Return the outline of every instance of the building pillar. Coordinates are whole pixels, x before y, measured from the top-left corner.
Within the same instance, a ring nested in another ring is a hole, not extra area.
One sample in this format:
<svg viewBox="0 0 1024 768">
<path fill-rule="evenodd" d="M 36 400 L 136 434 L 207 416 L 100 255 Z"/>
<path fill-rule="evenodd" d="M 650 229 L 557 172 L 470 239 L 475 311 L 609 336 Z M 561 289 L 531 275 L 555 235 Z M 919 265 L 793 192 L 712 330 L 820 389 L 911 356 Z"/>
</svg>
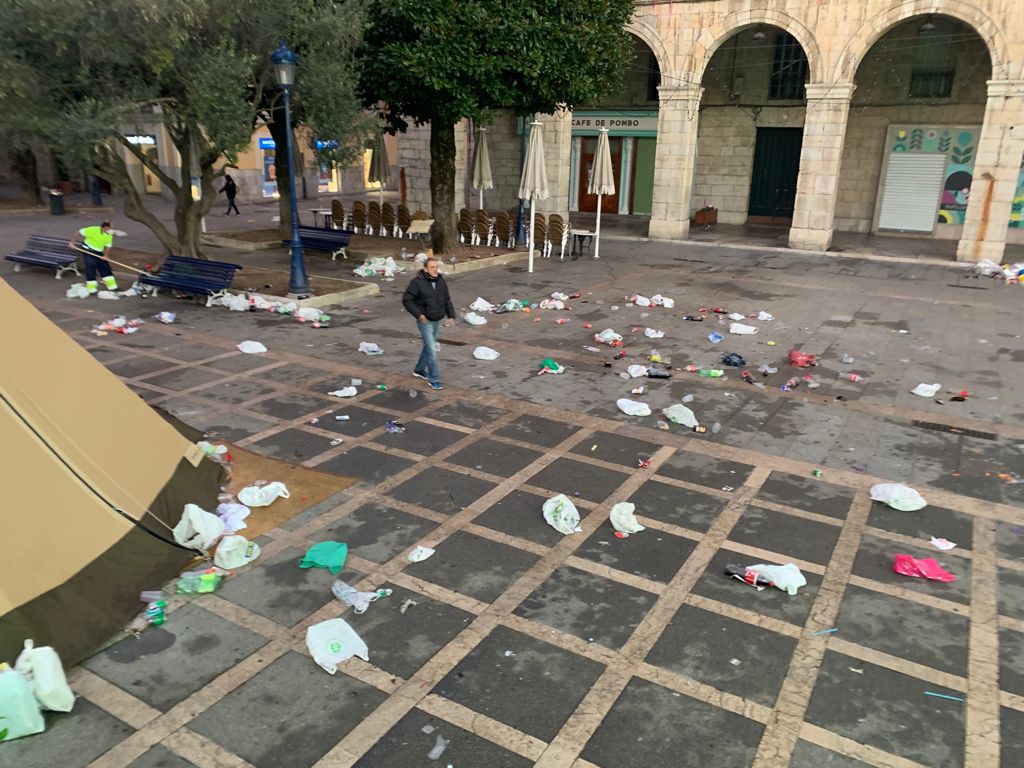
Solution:
<svg viewBox="0 0 1024 768">
<path fill-rule="evenodd" d="M 806 87 L 807 105 L 793 218 L 789 236 L 789 245 L 793 248 L 823 251 L 827 250 L 832 240 L 842 158 L 851 100 L 855 85 L 851 83 L 808 83 Z"/>
<path fill-rule="evenodd" d="M 559 214 L 566 223 L 569 219 L 570 173 L 572 145 L 572 111 L 565 110 L 549 115 L 538 116 L 543 125 L 543 136 L 545 160 L 550 196 L 544 200 L 537 200 L 536 210 L 547 215 Z"/>
<path fill-rule="evenodd" d="M 999 263 L 1003 258 L 1011 208 L 1024 150 L 1024 80 L 988 81 L 988 96 L 984 120 L 978 146 L 962 236 L 957 249 L 957 260 L 975 262 L 987 258 Z"/>
<path fill-rule="evenodd" d="M 691 198 L 695 163 L 699 104 L 703 89 L 700 85 L 688 84 L 677 87 L 663 85 L 659 87 L 659 111 L 654 173 L 651 220 L 649 226 L 649 237 L 660 239 L 685 239 L 689 231 Z"/>
</svg>

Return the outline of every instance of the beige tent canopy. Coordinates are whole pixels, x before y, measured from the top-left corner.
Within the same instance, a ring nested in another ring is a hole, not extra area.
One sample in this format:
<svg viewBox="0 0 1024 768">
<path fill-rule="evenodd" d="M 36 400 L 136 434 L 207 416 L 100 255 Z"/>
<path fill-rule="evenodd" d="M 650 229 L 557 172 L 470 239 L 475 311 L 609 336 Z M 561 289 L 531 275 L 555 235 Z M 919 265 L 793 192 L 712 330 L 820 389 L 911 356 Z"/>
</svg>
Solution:
<svg viewBox="0 0 1024 768">
<path fill-rule="evenodd" d="M 0 284 L 0 407 L 0 504 L 0 661 L 13 661 L 25 638 L 34 638 L 36 646 L 53 645 L 67 666 L 88 655 L 144 608 L 138 597 L 140 590 L 160 588 L 194 553 L 175 546 L 171 532 L 188 501 L 211 510 L 215 505 L 223 470 L 216 463 L 196 457 L 195 445 L 1 279 Z"/>
</svg>

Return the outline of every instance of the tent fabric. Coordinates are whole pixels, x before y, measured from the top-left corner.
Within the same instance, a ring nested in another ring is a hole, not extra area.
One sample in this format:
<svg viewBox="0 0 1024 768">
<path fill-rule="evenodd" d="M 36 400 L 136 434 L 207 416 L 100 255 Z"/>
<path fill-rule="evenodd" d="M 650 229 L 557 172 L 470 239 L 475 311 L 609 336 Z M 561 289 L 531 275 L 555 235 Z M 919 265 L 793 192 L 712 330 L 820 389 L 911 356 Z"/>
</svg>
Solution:
<svg viewBox="0 0 1024 768">
<path fill-rule="evenodd" d="M 386 186 L 390 180 L 390 161 L 388 157 L 383 135 L 383 133 L 378 131 L 374 139 L 372 146 L 371 161 L 368 176 L 368 181 L 372 183 L 380 183 L 382 187 Z"/>
<path fill-rule="evenodd" d="M 39 646 L 52 644 L 68 666 L 84 657 L 121 628 L 140 608 L 138 592 L 161 586 L 193 554 L 174 545 L 170 532 L 186 502 L 215 507 L 223 469 L 207 459 L 193 465 L 194 445 L 13 289 L 0 279 L 0 323 L 10 330 L 0 340 L 0 465 L 6 468 L 3 491 L 8 517 L 5 535 L 0 536 L 0 661 L 12 661 L 28 636 Z"/>
<path fill-rule="evenodd" d="M 615 182 L 610 153 L 608 134 L 607 129 L 601 129 L 594 158 L 592 171 L 588 185 L 588 195 L 615 195 Z"/>
<path fill-rule="evenodd" d="M 490 163 L 486 129 L 480 128 L 478 132 L 477 144 L 473 170 L 473 187 L 479 191 L 493 189 L 494 185 L 491 167 Z"/>
<path fill-rule="evenodd" d="M 535 120 L 531 125 L 531 130 L 526 155 L 524 159 L 522 176 L 518 195 L 520 199 L 529 200 L 531 204 L 528 249 L 528 272 L 533 273 L 533 260 L 535 237 L 535 200 L 540 199 L 547 199 L 550 195 L 546 172 L 543 143 L 542 124 Z"/>
</svg>

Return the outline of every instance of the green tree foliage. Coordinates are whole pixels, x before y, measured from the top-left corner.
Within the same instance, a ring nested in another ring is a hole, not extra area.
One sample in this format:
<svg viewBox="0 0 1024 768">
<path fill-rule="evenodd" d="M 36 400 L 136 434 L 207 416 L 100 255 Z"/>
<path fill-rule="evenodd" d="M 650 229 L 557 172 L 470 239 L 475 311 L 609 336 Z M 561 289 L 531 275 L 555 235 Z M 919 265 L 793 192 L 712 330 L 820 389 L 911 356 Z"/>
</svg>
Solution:
<svg viewBox="0 0 1024 768">
<path fill-rule="evenodd" d="M 280 94 L 275 85 L 269 55 L 281 38 L 288 38 L 301 59 L 292 114 L 332 147 L 316 153 L 324 161 L 348 162 L 368 131 L 355 91 L 354 53 L 362 30 L 362 3 L 357 0 L 136 0 L 6 0 L 0 4 L 0 101 L 6 106 L 0 115 L 0 140 L 16 151 L 42 146 L 53 150 L 67 168 L 95 173 L 125 193 L 125 214 L 151 228 L 169 253 L 199 256 L 201 219 L 215 202 L 217 182 L 248 142 L 257 122 L 281 120 Z M 130 177 L 125 155 L 130 153 L 172 193 L 176 202 L 174 225 L 169 227 L 149 210 Z M 180 156 L 181 177 L 156 163 L 127 139 L 130 135 L 150 133 L 161 122 Z M 278 179 L 286 201 L 289 181 L 286 152 L 280 151 Z M 200 196 L 194 196 L 190 176 L 198 177 Z M 283 148 L 283 127 L 271 125 Z"/>
<path fill-rule="evenodd" d="M 455 124 L 464 117 L 484 121 L 491 110 L 508 109 L 517 114 L 549 113 L 594 101 L 615 90 L 632 55 L 632 42 L 624 27 L 633 12 L 633 0 L 387 0 L 371 0 L 367 16 L 368 22 L 359 56 L 361 67 L 360 93 L 366 105 L 377 108 L 392 132 L 406 130 L 409 121 L 431 125 L 431 184 L 435 249 L 443 252 L 456 242 L 454 196 Z"/>
</svg>

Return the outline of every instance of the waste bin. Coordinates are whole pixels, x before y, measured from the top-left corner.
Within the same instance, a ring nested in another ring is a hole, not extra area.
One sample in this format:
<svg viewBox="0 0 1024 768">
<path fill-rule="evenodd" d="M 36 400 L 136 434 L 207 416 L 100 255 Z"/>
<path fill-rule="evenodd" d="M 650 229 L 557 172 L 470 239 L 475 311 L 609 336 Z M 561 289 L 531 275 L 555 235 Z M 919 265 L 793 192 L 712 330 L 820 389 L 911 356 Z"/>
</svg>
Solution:
<svg viewBox="0 0 1024 768">
<path fill-rule="evenodd" d="M 50 190 L 49 197 L 50 210 L 52 215 L 61 215 L 65 214 L 64 199 L 64 195 L 58 190 Z"/>
</svg>

